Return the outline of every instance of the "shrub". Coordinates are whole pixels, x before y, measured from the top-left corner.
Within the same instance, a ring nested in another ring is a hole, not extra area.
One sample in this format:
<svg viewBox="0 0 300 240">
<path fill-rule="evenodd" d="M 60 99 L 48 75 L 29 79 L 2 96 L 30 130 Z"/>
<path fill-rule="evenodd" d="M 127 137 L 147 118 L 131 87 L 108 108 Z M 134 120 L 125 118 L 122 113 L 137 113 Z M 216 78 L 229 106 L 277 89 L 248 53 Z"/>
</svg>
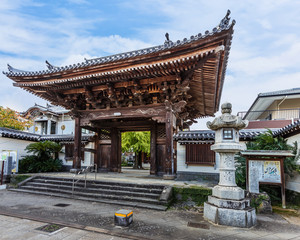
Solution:
<svg viewBox="0 0 300 240">
<path fill-rule="evenodd" d="M 189 199 L 193 201 L 197 205 L 199 206 L 204 204 L 208 199 L 208 196 L 212 194 L 212 190 L 208 188 L 195 186 L 190 186 L 192 187 L 173 187 L 173 204 L 180 202 L 185 202 L 189 200 Z"/>
<path fill-rule="evenodd" d="M 28 155 L 21 159 L 19 163 L 19 173 L 30 173 L 49 172 L 56 172 L 61 170 L 62 168 L 62 161 L 58 159 L 53 159 L 51 158 L 47 160 L 42 160 L 37 157 L 38 156 L 32 155 Z"/>
<path fill-rule="evenodd" d="M 57 143 L 49 141 L 43 141 L 45 142 L 40 142 L 29 144 L 26 148 L 27 152 L 29 153 L 33 153 L 33 155 L 28 155 L 21 159 L 19 165 L 19 172 L 22 173 L 27 173 L 50 172 L 56 172 L 61 170 L 62 168 L 62 161 L 58 159 L 57 158 L 58 153 L 61 151 L 61 145 Z M 53 155 L 57 156 L 54 159 L 53 156 Z"/>
</svg>

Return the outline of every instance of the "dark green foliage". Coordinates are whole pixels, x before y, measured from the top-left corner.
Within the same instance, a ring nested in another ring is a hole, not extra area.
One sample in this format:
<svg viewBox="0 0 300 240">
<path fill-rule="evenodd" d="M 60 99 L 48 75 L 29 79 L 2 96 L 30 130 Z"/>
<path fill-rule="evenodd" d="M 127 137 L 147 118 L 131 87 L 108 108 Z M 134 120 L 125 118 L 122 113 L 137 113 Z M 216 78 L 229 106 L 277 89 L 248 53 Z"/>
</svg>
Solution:
<svg viewBox="0 0 300 240">
<path fill-rule="evenodd" d="M 260 191 L 262 192 L 266 192 L 270 196 L 272 204 L 280 203 L 281 205 L 281 188 L 280 186 L 270 185 L 260 185 Z"/>
<path fill-rule="evenodd" d="M 298 210 L 300 206 L 300 193 L 294 191 L 288 190 L 286 190 L 286 199 L 288 203 L 288 205 L 290 204 L 294 206 L 297 206 Z"/>
<path fill-rule="evenodd" d="M 202 205 L 208 200 L 208 196 L 212 194 L 212 190 L 207 188 L 201 187 L 173 187 L 173 204 L 180 202 L 185 202 L 189 200 L 189 199 L 196 203 L 198 206 Z"/>
<path fill-rule="evenodd" d="M 48 172 L 56 172 L 61 170 L 62 168 L 62 161 L 54 157 L 54 155 L 61 151 L 61 145 L 57 143 L 49 141 L 43 141 L 45 142 L 40 142 L 29 144 L 26 148 L 26 149 L 28 153 L 32 153 L 35 155 L 28 155 L 21 159 L 19 165 L 19 172 L 21 173 L 25 173 Z"/>
<path fill-rule="evenodd" d="M 61 151 L 62 147 L 60 144 L 54 142 L 48 141 L 42 141 L 44 142 L 39 142 L 33 143 L 28 145 L 25 150 L 28 152 L 26 153 L 33 153 L 33 155 L 37 156 L 41 161 L 46 160 L 52 157 L 53 154 L 58 153 Z"/>
<path fill-rule="evenodd" d="M 262 203 L 262 202 L 270 199 L 269 196 L 263 195 L 258 195 L 257 197 L 251 198 L 250 205 L 252 207 L 256 209 L 256 213 L 258 209 L 258 208 Z"/>
<path fill-rule="evenodd" d="M 49 159 L 41 161 L 37 156 L 32 155 L 28 155 L 21 159 L 19 163 L 19 173 L 30 173 L 49 172 L 57 172 L 61 170 L 62 168 L 62 161 L 58 159 L 49 158 Z"/>
<path fill-rule="evenodd" d="M 236 178 L 236 184 L 240 187 L 244 189 L 246 188 L 246 159 L 240 155 L 238 156 L 237 156 L 235 160 L 236 160 L 236 174 L 235 172 Z"/>
</svg>

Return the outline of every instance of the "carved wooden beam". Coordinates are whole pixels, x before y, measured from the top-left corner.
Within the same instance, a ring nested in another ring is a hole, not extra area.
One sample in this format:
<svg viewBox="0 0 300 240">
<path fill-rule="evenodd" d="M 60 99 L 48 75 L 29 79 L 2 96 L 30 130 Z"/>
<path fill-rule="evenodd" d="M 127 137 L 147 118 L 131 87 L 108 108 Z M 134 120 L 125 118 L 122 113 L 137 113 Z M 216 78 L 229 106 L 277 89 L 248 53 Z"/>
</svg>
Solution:
<svg viewBox="0 0 300 240">
<path fill-rule="evenodd" d="M 161 105 L 150 106 L 148 105 L 146 106 L 135 106 L 128 108 L 122 108 L 94 110 L 82 110 L 78 112 L 82 115 L 82 119 L 81 122 L 82 126 L 89 125 L 92 121 L 96 121 L 110 119 L 134 118 L 142 118 L 165 117 L 165 106 Z"/>
</svg>

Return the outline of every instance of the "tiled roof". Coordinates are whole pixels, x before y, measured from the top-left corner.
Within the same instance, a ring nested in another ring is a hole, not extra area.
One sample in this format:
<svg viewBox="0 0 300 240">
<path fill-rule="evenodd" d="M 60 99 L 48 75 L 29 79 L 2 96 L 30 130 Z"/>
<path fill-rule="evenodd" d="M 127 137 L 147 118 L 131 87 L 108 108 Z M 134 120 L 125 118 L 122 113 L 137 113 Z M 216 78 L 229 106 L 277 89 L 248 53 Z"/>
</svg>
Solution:
<svg viewBox="0 0 300 240">
<path fill-rule="evenodd" d="M 295 121 L 295 122 L 288 125 L 274 132 L 274 135 L 277 136 L 282 136 L 284 137 L 299 133 L 300 133 L 300 120 L 299 120 Z"/>
<path fill-rule="evenodd" d="M 18 130 L 11 129 L 2 127 L 0 127 L 0 135 L 3 137 L 19 139 L 24 140 L 35 141 L 39 141 L 40 139 L 40 135 L 31 133 L 25 132 Z"/>
<path fill-rule="evenodd" d="M 64 108 L 60 106 L 56 106 L 48 104 L 46 105 L 48 106 L 43 106 L 36 104 L 32 107 L 31 107 L 24 112 L 21 113 L 21 115 L 25 116 L 26 114 L 35 109 L 39 109 L 42 112 L 49 112 L 55 114 L 62 114 L 70 112 Z"/>
<path fill-rule="evenodd" d="M 73 142 L 74 140 L 74 135 L 70 134 L 65 134 L 67 135 L 42 135 L 40 140 L 42 141 L 46 141 L 46 140 L 50 141 L 61 142 Z M 93 135 L 95 134 L 82 134 L 81 139 L 81 141 L 89 141 L 91 137 L 95 136 Z"/>
<path fill-rule="evenodd" d="M 58 72 L 77 69 L 85 67 L 93 66 L 101 64 L 106 63 L 116 62 L 120 60 L 129 59 L 137 56 L 141 56 L 157 52 L 163 51 L 174 48 L 196 41 L 200 39 L 204 39 L 208 37 L 229 29 L 235 24 L 235 19 L 230 23 L 230 12 L 228 9 L 226 16 L 222 19 L 220 23 L 217 27 L 213 28 L 211 32 L 207 31 L 202 35 L 201 33 L 193 35 L 189 38 L 185 38 L 182 40 L 177 40 L 175 43 L 167 39 L 163 45 L 127 52 L 104 57 L 97 58 L 91 59 L 87 59 L 83 62 L 67 66 L 59 67 L 54 66 L 47 61 L 46 62 L 48 69 L 41 71 L 25 71 L 13 68 L 12 66 L 8 65 L 8 72 L 2 72 L 7 76 L 36 76 L 40 75 L 56 73 Z"/>
<path fill-rule="evenodd" d="M 290 89 L 276 91 L 263 93 L 258 94 L 258 97 L 263 97 L 274 96 L 287 95 L 296 94 L 300 94 L 300 88 L 294 88 Z"/>
<path fill-rule="evenodd" d="M 174 136 L 174 140 L 175 140 L 181 143 L 184 142 L 193 142 L 210 141 L 214 141 L 215 137 L 215 132 L 211 130 L 199 130 L 195 131 L 183 131 L 179 132 Z M 255 137 L 264 132 L 268 130 L 266 129 L 253 129 L 249 130 L 242 130 L 239 132 L 239 136 L 240 140 L 244 141 L 247 140 L 253 140 Z"/>
<path fill-rule="evenodd" d="M 49 140 L 47 141 L 64 142 L 73 142 L 74 140 L 74 135 L 69 134 L 63 135 L 42 135 L 25 132 L 23 131 L 0 127 L 0 135 L 3 137 L 18 139 L 33 141 L 44 141 Z M 82 134 L 81 139 L 82 142 L 86 142 L 90 140 L 90 138 L 94 136 L 94 134 Z"/>
</svg>

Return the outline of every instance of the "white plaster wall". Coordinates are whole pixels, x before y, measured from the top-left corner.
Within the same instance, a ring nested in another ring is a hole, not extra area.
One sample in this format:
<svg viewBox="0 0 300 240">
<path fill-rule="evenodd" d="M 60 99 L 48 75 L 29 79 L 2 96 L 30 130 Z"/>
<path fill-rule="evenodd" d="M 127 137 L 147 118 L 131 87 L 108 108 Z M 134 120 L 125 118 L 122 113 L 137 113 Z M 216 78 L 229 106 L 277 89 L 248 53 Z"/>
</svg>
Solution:
<svg viewBox="0 0 300 240">
<path fill-rule="evenodd" d="M 84 159 L 85 159 L 83 163 L 82 161 L 82 166 L 86 166 L 93 165 L 94 163 L 94 154 L 90 152 L 85 152 L 84 155 Z M 89 142 L 85 147 L 86 148 L 94 149 L 94 144 L 93 142 Z"/>
<path fill-rule="evenodd" d="M 299 194 L 300 192 L 300 175 L 298 174 L 296 174 L 293 178 L 289 178 L 286 182 L 286 189 L 287 189 L 298 192 Z"/>
<path fill-rule="evenodd" d="M 216 162 L 215 166 L 211 166 L 191 165 L 187 165 L 186 162 L 186 146 L 179 143 L 177 143 L 177 171 L 180 172 L 187 172 L 212 173 L 219 173 L 219 163 L 220 159 L 219 158 L 219 154 L 216 154 Z"/>
<path fill-rule="evenodd" d="M 293 145 L 294 142 L 297 142 L 298 146 L 298 154 L 300 151 L 300 134 L 298 134 L 293 136 L 292 136 L 288 138 L 287 139 L 287 143 L 291 145 Z M 298 159 L 298 165 L 300 165 L 300 159 Z"/>
<path fill-rule="evenodd" d="M 287 189 L 295 191 L 300 193 L 300 175 L 298 174 L 297 174 L 292 178 L 288 178 L 286 182 L 286 187 Z M 300 134 L 299 134 L 292 136 L 288 138 L 287 139 L 287 143 L 291 145 L 295 142 L 297 142 L 298 146 L 298 154 L 300 151 Z M 298 159 L 297 164 L 300 165 L 300 159 Z"/>
<path fill-rule="evenodd" d="M 4 150 L 8 150 L 17 151 L 17 158 L 18 160 L 23 157 L 23 156 L 28 155 L 25 150 L 26 146 L 30 144 L 35 142 L 33 141 L 22 140 L 10 138 L 0 137 L 0 153 Z"/>
<path fill-rule="evenodd" d="M 58 135 L 67 134 L 72 134 L 74 133 L 75 125 L 75 121 L 69 116 L 64 116 L 63 122 L 61 117 L 58 122 L 58 126 L 57 130 L 58 129 L 57 133 Z M 64 125 L 65 125 L 65 130 L 62 131 L 61 126 Z"/>
</svg>

